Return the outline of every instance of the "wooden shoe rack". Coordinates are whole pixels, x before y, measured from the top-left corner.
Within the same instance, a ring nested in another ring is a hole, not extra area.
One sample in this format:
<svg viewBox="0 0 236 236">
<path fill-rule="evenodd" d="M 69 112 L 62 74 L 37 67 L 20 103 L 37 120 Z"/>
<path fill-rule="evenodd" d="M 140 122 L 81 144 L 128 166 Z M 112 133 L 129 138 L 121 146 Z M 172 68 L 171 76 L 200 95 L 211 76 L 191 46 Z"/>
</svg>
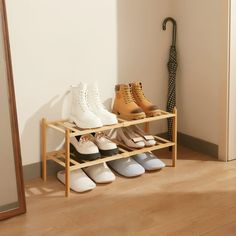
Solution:
<svg viewBox="0 0 236 236">
<path fill-rule="evenodd" d="M 119 120 L 118 124 L 113 125 L 109 126 L 104 126 L 100 128 L 82 130 L 77 127 L 68 120 L 48 121 L 46 119 L 42 119 L 41 128 L 41 133 L 42 143 L 41 147 L 42 161 L 42 177 L 45 182 L 47 178 L 47 161 L 52 160 L 60 165 L 65 168 L 65 196 L 68 197 L 70 193 L 70 171 L 98 164 L 132 156 L 138 154 L 146 152 L 165 148 L 172 147 L 172 166 L 175 167 L 177 158 L 177 109 L 175 108 L 172 114 L 161 110 L 160 115 L 154 117 L 150 117 L 139 120 L 126 121 L 122 119 L 117 119 Z M 70 137 L 73 137 L 81 135 L 114 129 L 140 124 L 144 124 L 148 127 L 149 122 L 161 120 L 170 118 L 173 119 L 172 141 L 156 136 L 154 137 L 156 141 L 156 145 L 151 147 L 147 147 L 140 149 L 136 149 L 130 148 L 119 142 L 115 140 L 113 140 L 117 145 L 119 149 L 119 154 L 113 156 L 101 158 L 96 160 L 82 163 L 80 163 L 70 158 Z M 65 135 L 65 142 L 64 149 L 55 151 L 47 152 L 46 142 L 47 142 L 47 128 L 51 128 Z"/>
</svg>

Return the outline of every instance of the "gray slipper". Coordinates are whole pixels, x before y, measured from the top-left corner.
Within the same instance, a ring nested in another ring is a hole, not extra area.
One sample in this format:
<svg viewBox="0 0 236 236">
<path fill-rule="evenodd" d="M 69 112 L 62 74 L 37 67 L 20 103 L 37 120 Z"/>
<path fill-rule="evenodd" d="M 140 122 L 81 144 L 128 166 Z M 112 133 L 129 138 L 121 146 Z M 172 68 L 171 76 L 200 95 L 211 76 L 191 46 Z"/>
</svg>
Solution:
<svg viewBox="0 0 236 236">
<path fill-rule="evenodd" d="M 147 153 L 143 153 L 132 156 L 133 159 L 141 165 L 144 169 L 149 171 L 152 170 L 156 170 L 161 169 L 165 167 L 165 163 L 164 163 L 159 159 L 152 153 L 150 152 L 145 152 Z"/>
<path fill-rule="evenodd" d="M 141 175 L 145 173 L 145 169 L 139 164 L 134 160 L 130 158 L 126 158 L 124 159 L 120 159 L 113 161 L 108 162 L 108 165 L 118 173 L 123 176 L 128 177 L 135 177 Z"/>
</svg>

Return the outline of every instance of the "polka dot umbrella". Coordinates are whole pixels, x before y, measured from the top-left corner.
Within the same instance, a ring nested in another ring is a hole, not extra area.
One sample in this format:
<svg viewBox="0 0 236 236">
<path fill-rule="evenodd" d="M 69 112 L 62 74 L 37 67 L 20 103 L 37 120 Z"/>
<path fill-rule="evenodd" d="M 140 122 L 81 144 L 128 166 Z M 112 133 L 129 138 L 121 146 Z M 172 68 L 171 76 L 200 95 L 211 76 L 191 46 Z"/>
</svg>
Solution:
<svg viewBox="0 0 236 236">
<path fill-rule="evenodd" d="M 173 112 L 173 110 L 176 105 L 176 73 L 178 64 L 177 63 L 177 59 L 176 42 L 177 24 L 175 20 L 173 18 L 169 17 L 165 19 L 162 26 L 163 26 L 163 30 L 166 30 L 166 25 L 168 21 L 171 21 L 173 23 L 173 27 L 172 44 L 170 48 L 169 59 L 167 66 L 168 66 L 169 76 L 168 91 L 167 110 L 169 112 Z M 167 122 L 168 122 L 168 136 L 169 140 L 172 140 L 172 133 L 173 123 L 173 119 L 169 118 Z"/>
</svg>

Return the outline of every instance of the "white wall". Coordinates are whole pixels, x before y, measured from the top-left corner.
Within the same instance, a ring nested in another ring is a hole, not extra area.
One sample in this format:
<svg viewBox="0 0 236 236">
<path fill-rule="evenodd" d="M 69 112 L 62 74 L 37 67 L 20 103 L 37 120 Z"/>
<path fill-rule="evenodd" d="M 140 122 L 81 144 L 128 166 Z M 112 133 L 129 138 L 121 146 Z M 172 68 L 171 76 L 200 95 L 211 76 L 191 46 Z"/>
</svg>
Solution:
<svg viewBox="0 0 236 236">
<path fill-rule="evenodd" d="M 144 82 L 144 86 L 145 94 L 161 108 L 165 110 L 166 104 L 168 75 L 166 65 L 168 58 L 169 48 L 171 41 L 172 25 L 168 23 L 167 32 L 162 31 L 161 24 L 163 20 L 166 16 L 173 16 L 177 21 L 178 25 L 177 46 L 178 56 L 177 89 L 178 127 L 178 131 L 197 138 L 219 145 L 219 153 L 221 158 L 225 159 L 226 138 L 227 90 L 228 54 L 228 1 L 216 0 L 172 0 L 166 1 L 150 0 L 146 1 L 138 0 L 118 0 L 118 82 L 128 82 L 134 80 L 139 80 Z M 162 132 L 166 131 L 166 121 L 154 126 L 156 132 Z"/>
<path fill-rule="evenodd" d="M 19 126 L 21 140 L 22 156 L 24 165 L 40 161 L 40 133 L 39 126 L 41 118 L 56 119 L 67 116 L 67 97 L 66 92 L 71 84 L 76 84 L 81 81 L 90 83 L 96 80 L 99 82 L 102 92 L 102 98 L 104 101 L 113 96 L 114 85 L 117 81 L 117 23 L 116 0 L 72 0 L 68 1 L 64 0 L 7 0 L 7 7 L 10 35 L 11 50 L 12 54 L 15 87 Z M 51 134 L 49 141 L 49 148 L 54 146 L 58 141 L 55 134 Z"/>
<path fill-rule="evenodd" d="M 146 1 L 136 0 L 125 1 L 105 0 L 72 0 L 68 1 L 62 0 L 24 0 L 20 1 L 10 0 L 7 3 L 15 85 L 20 134 L 21 138 L 22 156 L 24 165 L 40 161 L 40 142 L 39 123 L 41 118 L 56 119 L 67 116 L 67 98 L 65 94 L 69 85 L 78 83 L 79 81 L 90 82 L 97 80 L 101 86 L 103 100 L 106 101 L 113 96 L 114 86 L 117 83 L 140 80 L 145 82 L 145 90 L 149 97 L 162 108 L 165 108 L 166 98 L 167 73 L 166 64 L 170 41 L 170 30 L 162 33 L 161 22 L 170 10 L 169 1 L 163 0 L 150 0 Z M 55 147 L 59 140 L 55 133 L 50 133 L 49 148 Z"/>
<path fill-rule="evenodd" d="M 56 119 L 67 116 L 68 110 L 68 101 L 66 92 L 71 84 L 76 84 L 81 81 L 86 82 L 98 81 L 101 86 L 103 101 L 112 98 L 115 83 L 120 83 L 141 80 L 144 84 L 145 94 L 155 103 L 165 110 L 166 104 L 168 75 L 166 66 L 171 40 L 171 24 L 166 32 L 162 31 L 161 24 L 166 16 L 174 16 L 178 22 L 178 49 L 179 67 L 177 80 L 179 127 L 179 131 L 187 134 L 216 144 L 220 143 L 220 135 L 219 124 L 220 110 L 219 106 L 221 81 L 225 79 L 227 61 L 225 57 L 227 41 L 227 20 L 226 1 L 218 0 L 107 0 L 50 0 L 8 0 L 7 4 L 17 105 L 23 162 L 24 165 L 40 161 L 40 142 L 39 123 L 41 118 Z M 49 148 L 54 147 L 58 141 L 55 134 L 50 133 Z M 160 125 L 154 127 L 156 132 L 164 132 L 166 128 L 166 121 Z"/>
<path fill-rule="evenodd" d="M 230 82 L 229 93 L 229 143 L 228 150 L 229 160 L 236 159 L 236 147 L 235 143 L 236 137 L 236 104 L 236 74 L 236 69 L 235 65 L 236 61 L 236 3 L 235 1 L 231 1 L 231 30 L 230 51 L 230 78 L 229 84 Z"/>
<path fill-rule="evenodd" d="M 143 82 L 143 87 L 145 94 L 151 101 L 162 109 L 166 110 L 168 79 L 168 75 L 167 66 L 169 50 L 171 43 L 171 38 L 172 26 L 168 27 L 166 32 L 162 30 L 162 23 L 165 18 L 171 14 L 171 7 L 170 0 L 117 0 L 117 7 L 118 31 L 118 79 L 119 83 L 128 83 L 132 81 L 139 81 Z M 166 121 L 152 123 L 152 131 L 156 133 L 166 132 Z"/>
<path fill-rule="evenodd" d="M 228 5 L 227 1 L 217 0 L 172 0 L 173 6 L 173 15 L 178 22 L 178 49 L 179 65 L 177 89 L 178 113 L 179 117 L 178 130 L 183 133 L 211 142 L 215 144 L 220 144 L 221 134 L 221 115 L 224 111 L 221 104 L 223 97 L 220 96 L 222 92 L 222 83 L 227 80 L 227 69 L 228 21 Z M 222 105 L 226 108 L 226 102 Z"/>
</svg>

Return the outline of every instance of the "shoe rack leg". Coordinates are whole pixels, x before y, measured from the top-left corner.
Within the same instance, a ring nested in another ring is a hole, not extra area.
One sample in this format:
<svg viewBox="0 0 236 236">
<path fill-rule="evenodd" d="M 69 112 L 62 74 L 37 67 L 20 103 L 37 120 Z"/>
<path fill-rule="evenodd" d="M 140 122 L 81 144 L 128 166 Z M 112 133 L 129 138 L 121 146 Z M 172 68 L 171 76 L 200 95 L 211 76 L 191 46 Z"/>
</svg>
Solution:
<svg viewBox="0 0 236 236">
<path fill-rule="evenodd" d="M 42 175 L 43 181 L 46 181 L 47 179 L 47 167 L 46 150 L 46 119 L 42 119 L 41 126 L 41 147 L 42 163 Z"/>
<path fill-rule="evenodd" d="M 175 117 L 173 117 L 173 125 L 172 136 L 172 140 L 175 144 L 172 149 L 172 166 L 174 167 L 176 166 L 177 154 L 177 110 L 175 106 L 174 111 Z"/>
<path fill-rule="evenodd" d="M 65 133 L 65 162 L 66 160 L 65 165 L 65 188 L 66 186 L 65 192 L 65 196 L 68 197 L 69 197 L 70 193 L 70 132 L 68 128 Z"/>
<path fill-rule="evenodd" d="M 151 123 L 148 122 L 144 123 L 144 131 L 145 133 L 149 133 L 150 128 L 150 124 Z"/>
</svg>

